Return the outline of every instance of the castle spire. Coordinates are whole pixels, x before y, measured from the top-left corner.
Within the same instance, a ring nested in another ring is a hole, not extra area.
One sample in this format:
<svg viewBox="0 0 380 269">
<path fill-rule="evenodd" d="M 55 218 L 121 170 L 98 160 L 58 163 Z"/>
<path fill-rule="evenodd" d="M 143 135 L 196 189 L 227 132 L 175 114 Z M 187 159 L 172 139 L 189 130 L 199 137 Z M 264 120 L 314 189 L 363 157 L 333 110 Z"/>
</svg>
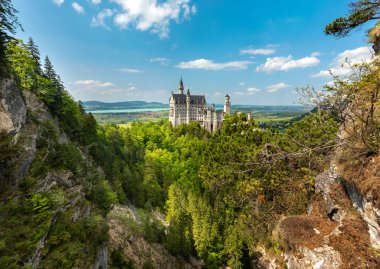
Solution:
<svg viewBox="0 0 380 269">
<path fill-rule="evenodd" d="M 189 86 L 187 90 L 187 95 L 190 95 L 190 91 Z"/>
<path fill-rule="evenodd" d="M 184 86 L 182 78 L 182 77 L 181 75 L 181 79 L 180 79 L 178 92 L 179 94 L 183 94 L 184 90 Z"/>
</svg>

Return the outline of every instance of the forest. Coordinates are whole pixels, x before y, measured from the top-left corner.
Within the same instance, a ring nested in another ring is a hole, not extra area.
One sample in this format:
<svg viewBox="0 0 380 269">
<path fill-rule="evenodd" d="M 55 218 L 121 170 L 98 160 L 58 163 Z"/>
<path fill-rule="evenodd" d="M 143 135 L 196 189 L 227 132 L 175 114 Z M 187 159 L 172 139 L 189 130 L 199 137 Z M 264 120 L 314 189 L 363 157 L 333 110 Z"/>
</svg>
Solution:
<svg viewBox="0 0 380 269">
<path fill-rule="evenodd" d="M 106 214 L 115 202 L 123 204 L 128 200 L 136 206 L 147 211 L 157 210 L 165 214 L 169 226 L 167 235 L 160 234 L 154 235 L 172 254 L 187 257 L 194 255 L 204 259 L 209 268 L 216 268 L 225 263 L 237 268 L 242 267 L 245 261 L 250 261 L 249 247 L 260 242 L 275 249 L 279 243 L 271 237 L 271 233 L 280 215 L 285 214 L 298 214 L 304 212 L 313 190 L 313 176 L 324 168 L 325 157 L 333 146 L 339 124 L 327 111 L 318 111 L 295 123 L 283 133 L 275 129 L 261 129 L 255 121 L 248 121 L 244 113 L 226 118 L 222 129 L 211 135 L 198 124 L 194 123 L 173 129 L 167 119 L 157 122 L 133 123 L 129 129 L 120 128 L 116 125 L 98 125 L 91 114 L 86 114 L 81 104 L 76 103 L 63 87 L 47 57 L 43 69 L 39 64 L 37 47 L 31 38 L 26 45 L 20 40 L 13 40 L 8 44 L 7 55 L 10 64 L 22 87 L 32 89 L 59 119 L 60 125 L 75 145 L 85 149 L 104 172 L 105 181 L 100 180 L 88 195 Z M 39 156 L 32 165 L 34 174 L 27 178 L 26 191 L 31 191 L 33 186 L 32 178 L 62 166 L 76 173 L 85 173 L 75 147 L 68 145 L 63 148 L 57 143 L 55 129 L 47 124 L 42 126 L 48 143 L 41 142 Z M 27 198 L 34 206 L 33 211 L 45 212 L 51 205 L 42 208 L 44 203 L 50 204 L 55 198 L 40 193 Z M 40 162 L 51 148 L 55 149 L 54 154 L 49 154 L 46 161 L 51 164 L 47 167 Z"/>
<path fill-rule="evenodd" d="M 26 43 L 11 36 L 18 24 L 11 1 L 1 1 L 0 13 L 10 19 L 8 25 L 0 26 L 2 51 L 1 58 L 1 79 L 15 79 L 21 93 L 29 91 L 38 97 L 57 121 L 58 127 L 32 111 L 27 111 L 28 119 L 38 130 L 36 155 L 27 174 L 16 187 L 12 184 L 10 173 L 1 174 L 0 229 L 0 268 L 19 268 L 27 265 L 27 258 L 43 235 L 47 226 L 54 224 L 53 230 L 48 236 L 48 248 L 42 268 L 65 268 L 80 267 L 82 251 L 88 245 L 87 251 L 94 257 L 97 247 L 108 240 L 106 217 L 115 205 L 132 204 L 147 213 L 159 212 L 165 216 L 166 227 L 147 219 L 143 233 L 147 240 L 161 244 L 173 255 L 187 260 L 192 256 L 204 260 L 204 268 L 216 268 L 227 265 L 233 268 L 250 268 L 256 257 L 254 249 L 259 244 L 278 255 L 284 247 L 284 242 L 273 234 L 281 217 L 305 214 L 309 203 L 315 195 L 315 176 L 326 169 L 332 153 L 343 141 L 336 134 L 344 128 L 346 135 L 343 143 L 357 155 L 353 159 L 378 153 L 380 137 L 379 117 L 377 107 L 379 103 L 379 81 L 380 63 L 378 59 L 353 67 L 357 72 L 343 79 L 335 77 L 334 85 L 328 86 L 321 92 L 307 87 L 301 91 L 307 103 L 315 108 L 312 112 L 279 128 L 275 126 L 260 126 L 256 120 L 248 120 L 245 113 L 227 116 L 221 129 L 211 134 L 196 123 L 174 127 L 165 119 L 154 122 L 134 122 L 127 128 L 121 128 L 114 124 L 99 124 L 91 113 L 86 113 L 81 102 L 76 102 L 66 89 L 48 56 L 41 65 L 40 51 L 31 37 Z M 93 205 L 92 214 L 79 221 L 70 222 L 67 211 L 59 211 L 71 196 L 58 187 L 48 190 L 39 187 L 38 182 L 50 173 L 63 170 L 69 171 L 82 181 L 85 198 L 84 203 Z M 8 133 L 0 133 L 0 166 L 8 168 L 19 150 Z M 127 258 L 114 251 L 111 256 L 111 268 L 134 268 Z M 62 131 L 67 135 L 68 143 L 59 142 Z"/>
</svg>

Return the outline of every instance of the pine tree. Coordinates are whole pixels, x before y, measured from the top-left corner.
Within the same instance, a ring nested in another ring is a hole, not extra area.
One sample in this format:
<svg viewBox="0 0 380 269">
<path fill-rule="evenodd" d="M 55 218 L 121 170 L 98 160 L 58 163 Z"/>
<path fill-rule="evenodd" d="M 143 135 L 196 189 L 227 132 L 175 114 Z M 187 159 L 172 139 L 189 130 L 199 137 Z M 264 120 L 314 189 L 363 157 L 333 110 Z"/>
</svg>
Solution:
<svg viewBox="0 0 380 269">
<path fill-rule="evenodd" d="M 48 56 L 45 57 L 44 68 L 44 74 L 46 78 L 50 80 L 55 84 L 56 84 L 57 80 L 57 75 L 50 60 Z"/>
<path fill-rule="evenodd" d="M 6 45 L 12 38 L 12 34 L 15 34 L 16 30 L 19 26 L 22 30 L 22 26 L 18 21 L 16 14 L 18 13 L 16 9 L 12 6 L 11 0 L 1 0 L 0 3 L 0 76 L 6 73 L 6 69 L 2 68 L 6 65 L 6 58 L 5 53 Z"/>
<path fill-rule="evenodd" d="M 59 75 L 57 75 L 51 62 L 48 56 L 46 56 L 44 64 L 44 75 L 47 79 L 51 81 L 53 87 L 52 98 L 51 108 L 55 113 L 60 114 L 62 111 L 62 105 L 64 92 L 64 88 L 63 84 Z"/>
<path fill-rule="evenodd" d="M 31 37 L 30 36 L 28 42 L 26 46 L 30 53 L 30 54 L 34 60 L 36 65 L 36 70 L 39 75 L 42 75 L 42 70 L 40 62 L 40 53 L 37 45 L 36 45 Z"/>
<path fill-rule="evenodd" d="M 57 112 L 59 115 L 62 111 L 62 106 L 63 100 L 64 88 L 63 84 L 59 75 L 57 75 L 56 78 L 55 85 L 54 85 L 56 89 L 54 96 L 54 101 Z"/>
</svg>

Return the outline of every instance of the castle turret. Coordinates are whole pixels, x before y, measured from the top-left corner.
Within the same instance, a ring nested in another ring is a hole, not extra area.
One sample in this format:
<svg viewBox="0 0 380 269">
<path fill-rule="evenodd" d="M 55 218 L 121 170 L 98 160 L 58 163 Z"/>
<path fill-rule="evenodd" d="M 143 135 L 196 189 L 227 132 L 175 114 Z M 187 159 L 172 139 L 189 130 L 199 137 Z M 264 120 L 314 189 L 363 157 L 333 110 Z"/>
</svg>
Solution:
<svg viewBox="0 0 380 269">
<path fill-rule="evenodd" d="M 181 79 L 179 83 L 179 87 L 178 92 L 180 94 L 184 94 L 184 87 L 182 77 L 181 78 Z"/>
<path fill-rule="evenodd" d="M 224 111 L 225 115 L 230 115 L 230 105 L 231 105 L 230 101 L 230 97 L 228 94 L 225 96 Z"/>
<path fill-rule="evenodd" d="M 190 91 L 188 87 L 187 92 L 186 98 L 187 112 L 187 124 L 189 124 L 191 120 L 190 118 L 191 116 L 191 110 L 190 112 L 191 104 L 191 100 Z"/>
</svg>

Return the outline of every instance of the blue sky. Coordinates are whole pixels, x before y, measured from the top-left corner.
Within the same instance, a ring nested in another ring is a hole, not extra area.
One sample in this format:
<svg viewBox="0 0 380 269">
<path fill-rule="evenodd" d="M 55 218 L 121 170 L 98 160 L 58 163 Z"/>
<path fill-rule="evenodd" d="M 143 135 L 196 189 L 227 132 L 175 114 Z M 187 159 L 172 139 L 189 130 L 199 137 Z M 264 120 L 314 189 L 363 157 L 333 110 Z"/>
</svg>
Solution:
<svg viewBox="0 0 380 269">
<path fill-rule="evenodd" d="M 348 68 L 340 67 L 346 56 L 353 62 L 367 60 L 371 55 L 371 51 L 366 42 L 365 31 L 369 25 L 355 31 L 347 38 L 339 39 L 323 34 L 324 26 L 337 17 L 347 15 L 349 0 L 333 1 L 329 0 L 309 1 L 287 0 L 85 0 L 13 0 L 14 5 L 19 12 L 19 18 L 25 30 L 17 35 L 25 41 L 31 35 L 39 46 L 42 56 L 48 54 L 70 93 L 78 100 L 98 100 L 106 102 L 136 100 L 167 102 L 171 91 L 177 91 L 178 81 L 182 75 L 185 85 L 195 94 L 206 94 L 208 102 L 223 103 L 225 93 L 231 94 L 231 101 L 236 104 L 275 105 L 296 104 L 298 97 L 294 88 L 310 85 L 320 88 L 331 80 L 327 70 L 331 70 L 336 74 L 347 74 Z"/>
</svg>

